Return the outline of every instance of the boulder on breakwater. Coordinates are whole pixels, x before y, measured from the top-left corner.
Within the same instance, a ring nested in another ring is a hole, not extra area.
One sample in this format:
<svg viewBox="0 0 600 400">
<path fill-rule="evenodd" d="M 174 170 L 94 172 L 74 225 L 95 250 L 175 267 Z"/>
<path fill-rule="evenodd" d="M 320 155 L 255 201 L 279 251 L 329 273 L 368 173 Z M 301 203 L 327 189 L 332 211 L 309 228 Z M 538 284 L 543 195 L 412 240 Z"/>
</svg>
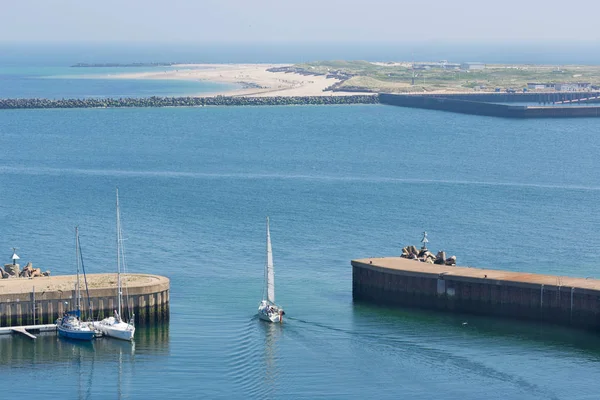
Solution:
<svg viewBox="0 0 600 400">
<path fill-rule="evenodd" d="M 24 278 L 45 277 L 50 276 L 50 271 L 42 272 L 40 268 L 33 268 L 32 264 L 30 261 L 23 269 L 21 272 L 19 264 L 5 264 L 3 270 L 0 266 L 0 276 L 2 279 L 15 278 Z"/>
<path fill-rule="evenodd" d="M 412 245 L 403 248 L 401 257 L 403 258 L 412 259 L 431 264 L 445 265 L 452 266 L 456 266 L 456 256 L 446 257 L 446 253 L 443 250 L 436 253 L 435 255 L 431 252 L 424 246 L 420 249 Z"/>
</svg>

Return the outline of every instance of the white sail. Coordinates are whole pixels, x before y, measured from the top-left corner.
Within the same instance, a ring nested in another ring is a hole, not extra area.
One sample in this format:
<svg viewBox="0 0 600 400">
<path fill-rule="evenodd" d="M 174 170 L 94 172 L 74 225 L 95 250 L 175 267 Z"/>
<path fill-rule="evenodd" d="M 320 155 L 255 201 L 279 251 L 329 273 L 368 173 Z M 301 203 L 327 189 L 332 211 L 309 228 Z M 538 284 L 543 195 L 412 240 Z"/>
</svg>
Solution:
<svg viewBox="0 0 600 400">
<path fill-rule="evenodd" d="M 259 319 L 271 322 L 276 322 L 283 323 L 283 316 L 285 313 L 282 308 L 275 304 L 274 266 L 270 233 L 269 220 L 267 216 L 267 258 L 265 268 L 265 285 L 263 295 L 263 299 L 259 305 L 258 310 L 258 315 Z"/>
<path fill-rule="evenodd" d="M 274 305 L 275 301 L 275 291 L 274 274 L 274 270 L 272 250 L 268 216 L 267 219 L 267 267 L 266 265 L 267 271 L 267 300 Z"/>
</svg>

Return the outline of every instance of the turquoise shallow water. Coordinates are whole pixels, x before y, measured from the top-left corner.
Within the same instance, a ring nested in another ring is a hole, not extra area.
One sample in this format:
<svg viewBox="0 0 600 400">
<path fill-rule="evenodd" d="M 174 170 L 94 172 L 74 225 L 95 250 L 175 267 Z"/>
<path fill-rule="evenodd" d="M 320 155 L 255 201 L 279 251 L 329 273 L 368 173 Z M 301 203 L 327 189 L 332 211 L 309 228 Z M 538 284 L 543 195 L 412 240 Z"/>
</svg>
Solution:
<svg viewBox="0 0 600 400">
<path fill-rule="evenodd" d="M 175 69 L 178 67 L 99 67 L 73 68 L 66 65 L 53 67 L 29 65 L 10 66 L 4 65 L 0 61 L 0 98 L 47 98 L 51 99 L 74 98 L 130 98 L 156 96 L 198 96 L 204 94 L 236 89 L 238 85 L 201 81 L 173 80 L 141 79 L 114 79 L 115 75 L 144 72 L 158 73 Z"/>
<path fill-rule="evenodd" d="M 153 398 L 159 393 L 174 398 L 295 398 L 596 399 L 600 372 L 600 341 L 596 334 L 529 323 L 411 310 L 393 310 L 351 302 L 351 258 L 399 254 L 401 247 L 418 241 L 423 230 L 429 231 L 430 247 L 457 255 L 460 264 L 514 270 L 598 277 L 600 180 L 600 143 L 595 119 L 516 121 L 383 106 L 295 107 L 65 110 L 17 110 L 0 112 L 0 145 L 6 152 L 0 163 L 0 239 L 8 261 L 11 246 L 17 246 L 22 260 L 57 274 L 74 272 L 73 226 L 79 225 L 86 268 L 93 273 L 114 269 L 114 188 L 119 187 L 130 270 L 155 273 L 171 277 L 171 325 L 137 331 L 135 347 L 102 339 L 88 347 L 46 336 L 34 343 L 21 338 L 0 338 L 3 397 L 35 394 L 35 398 Z M 254 316 L 262 292 L 265 215 L 270 215 L 279 302 L 286 308 L 288 318 L 282 326 L 265 325 Z M 25 373 L 36 377 L 33 385 L 17 384 Z"/>
</svg>

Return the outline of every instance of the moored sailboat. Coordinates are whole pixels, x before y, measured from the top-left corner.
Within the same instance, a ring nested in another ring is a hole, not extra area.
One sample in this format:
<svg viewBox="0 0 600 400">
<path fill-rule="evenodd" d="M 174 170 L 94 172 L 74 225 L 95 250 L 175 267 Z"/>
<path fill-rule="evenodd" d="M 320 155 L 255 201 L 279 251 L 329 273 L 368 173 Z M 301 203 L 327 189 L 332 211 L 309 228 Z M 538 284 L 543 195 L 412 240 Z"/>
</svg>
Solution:
<svg viewBox="0 0 600 400">
<path fill-rule="evenodd" d="M 76 295 L 76 310 L 67 311 L 63 316 L 56 321 L 58 336 L 78 340 L 92 340 L 97 335 L 91 323 L 81 321 L 81 302 L 80 279 L 79 273 L 82 260 L 80 253 L 79 232 L 76 226 L 76 248 L 77 268 Z"/>
<path fill-rule="evenodd" d="M 117 294 L 118 308 L 114 312 L 114 316 L 106 318 L 100 321 L 94 322 L 94 327 L 99 330 L 105 335 L 119 339 L 131 341 L 133 339 L 135 332 L 134 320 L 133 315 L 130 315 L 130 322 L 126 322 L 122 320 L 122 288 L 121 269 L 122 259 L 124 261 L 124 254 L 122 242 L 122 234 L 120 218 L 119 197 L 117 188 L 116 199 L 116 214 L 117 236 Z"/>
<path fill-rule="evenodd" d="M 271 243 L 269 223 L 269 219 L 267 216 L 267 225 L 266 229 L 267 239 L 267 258 L 265 268 L 265 285 L 263 293 L 263 298 L 258 308 L 258 315 L 260 319 L 271 322 L 283 322 L 283 316 L 285 313 L 282 307 L 276 305 L 275 300 L 274 264 L 273 263 L 272 247 Z"/>
</svg>

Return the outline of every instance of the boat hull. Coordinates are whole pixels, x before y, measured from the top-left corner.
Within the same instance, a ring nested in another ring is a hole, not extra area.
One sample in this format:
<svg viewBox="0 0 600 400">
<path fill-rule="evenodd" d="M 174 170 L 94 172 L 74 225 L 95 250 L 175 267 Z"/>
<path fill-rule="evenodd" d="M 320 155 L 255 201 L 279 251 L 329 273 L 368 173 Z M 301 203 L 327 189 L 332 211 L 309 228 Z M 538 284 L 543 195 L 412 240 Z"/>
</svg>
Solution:
<svg viewBox="0 0 600 400">
<path fill-rule="evenodd" d="M 135 332 L 135 328 L 131 325 L 124 322 L 115 322 L 112 317 L 98 322 L 94 322 L 94 328 L 99 330 L 106 336 L 122 340 L 129 341 L 133 340 Z"/>
<path fill-rule="evenodd" d="M 281 322 L 280 316 L 278 315 L 270 316 L 264 313 L 260 312 L 259 313 L 259 319 L 269 322 L 276 323 Z"/>
<path fill-rule="evenodd" d="M 92 330 L 87 331 L 79 330 L 70 330 L 58 327 L 60 328 L 57 328 L 58 334 L 61 337 L 77 340 L 83 340 L 90 341 L 95 338 L 95 332 Z"/>
<path fill-rule="evenodd" d="M 276 323 L 283 323 L 283 315 L 284 313 L 282 309 L 274 305 L 268 305 L 263 302 L 259 306 L 258 311 L 258 315 L 259 319 L 269 322 Z"/>
</svg>

